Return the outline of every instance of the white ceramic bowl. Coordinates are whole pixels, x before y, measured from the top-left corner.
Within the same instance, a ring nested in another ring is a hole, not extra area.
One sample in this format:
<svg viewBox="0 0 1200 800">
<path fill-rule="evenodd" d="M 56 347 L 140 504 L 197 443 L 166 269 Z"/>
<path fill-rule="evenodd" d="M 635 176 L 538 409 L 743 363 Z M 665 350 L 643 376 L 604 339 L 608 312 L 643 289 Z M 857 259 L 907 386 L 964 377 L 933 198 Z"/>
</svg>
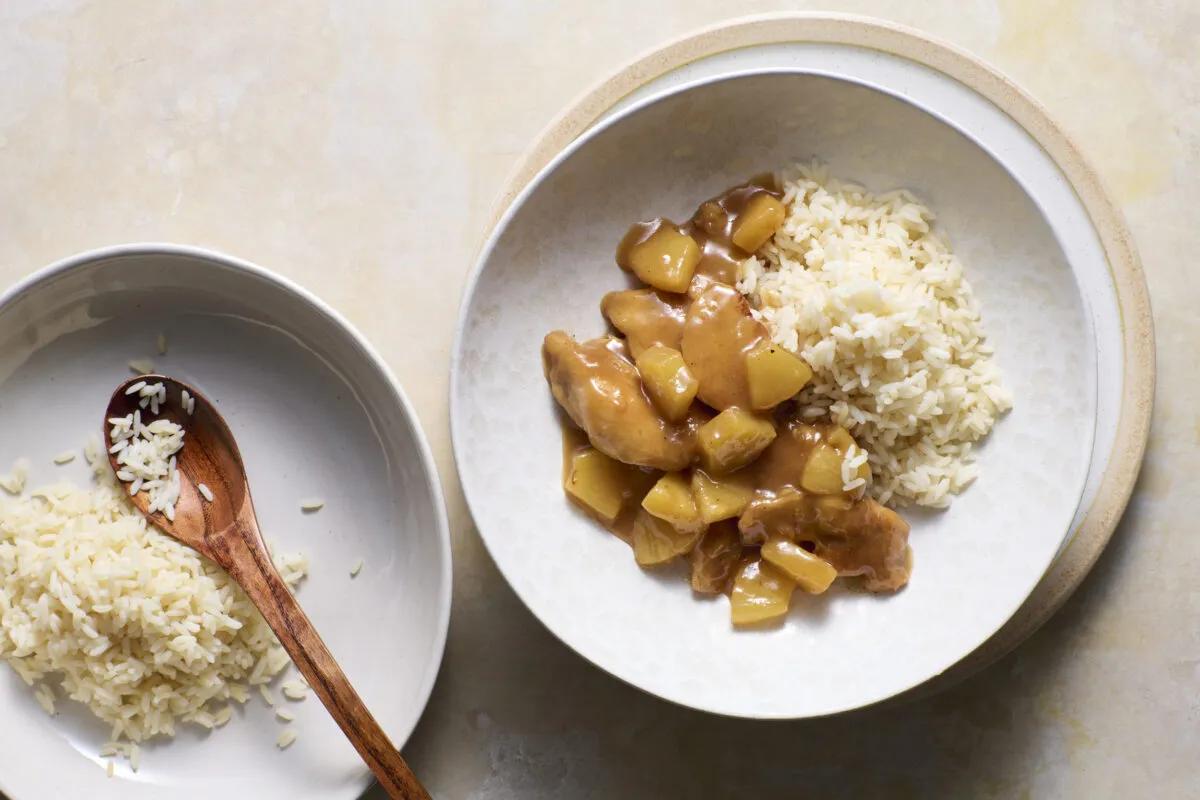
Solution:
<svg viewBox="0 0 1200 800">
<path fill-rule="evenodd" d="M 88 480 L 82 458 L 61 468 L 50 463 L 56 453 L 80 448 L 88 435 L 99 431 L 107 399 L 135 357 L 151 357 L 159 370 L 194 384 L 217 403 L 239 441 L 265 537 L 283 550 L 309 553 L 313 567 L 297 596 L 355 685 L 398 746 L 408 738 L 426 703 L 442 657 L 448 621 L 451 578 L 447 523 L 435 469 L 415 415 L 387 367 L 346 321 L 299 287 L 243 261 L 191 248 L 147 244 L 91 252 L 52 266 L 7 292 L 0 302 L 0 468 L 22 455 L 33 460 L 31 486 L 59 479 Z M 64 700 L 60 716 L 48 718 L 13 672 L 0 666 L 0 790 L 14 800 L 53 797 L 130 798 L 356 798 L 371 781 L 367 769 L 316 698 L 289 704 L 300 738 L 285 752 L 274 747 L 281 725 L 255 695 L 225 728 L 207 735 L 187 725 L 173 741 L 146 745 L 136 775 L 123 760 L 110 780 L 97 753 L 108 731 L 80 708 Z M 301 497 L 324 497 L 326 507 L 313 515 L 300 512 Z M 168 354 L 156 355 L 157 334 L 168 336 Z M 360 557 L 366 564 L 355 580 L 349 573 Z"/>
<path fill-rule="evenodd" d="M 807 69 L 719 75 L 627 106 L 581 137 L 545 168 L 514 202 L 486 244 L 464 301 L 452 375 L 452 427 L 458 468 L 476 523 L 497 564 L 531 610 L 562 640 L 613 675 L 674 702 L 729 715 L 789 719 L 833 713 L 882 700 L 934 677 L 970 653 L 1012 615 L 1045 571 L 1068 534 L 1090 461 L 1096 408 L 1096 350 L 1093 332 L 1061 232 L 1071 229 L 1070 208 L 1052 203 L 1059 186 L 1041 162 L 1005 145 L 1002 119 L 979 113 L 947 87 L 927 104 L 904 98 L 904 74 L 885 75 L 876 85 Z M 983 304 L 984 321 L 1017 403 L 981 451 L 982 478 L 944 513 L 909 512 L 916 566 L 911 585 L 892 597 L 834 592 L 818 599 L 798 597 L 787 623 L 769 631 L 736 631 L 729 625 L 727 600 L 698 601 L 677 573 L 654 576 L 636 568 L 628 548 L 573 509 L 561 493 L 559 431 L 552 401 L 541 374 L 539 347 L 545 332 L 562 327 L 584 338 L 604 332 L 598 298 L 626 282 L 613 263 L 614 246 L 631 222 L 660 215 L 682 219 L 702 200 L 763 170 L 814 157 L 874 190 L 910 187 L 935 210 Z"/>
</svg>

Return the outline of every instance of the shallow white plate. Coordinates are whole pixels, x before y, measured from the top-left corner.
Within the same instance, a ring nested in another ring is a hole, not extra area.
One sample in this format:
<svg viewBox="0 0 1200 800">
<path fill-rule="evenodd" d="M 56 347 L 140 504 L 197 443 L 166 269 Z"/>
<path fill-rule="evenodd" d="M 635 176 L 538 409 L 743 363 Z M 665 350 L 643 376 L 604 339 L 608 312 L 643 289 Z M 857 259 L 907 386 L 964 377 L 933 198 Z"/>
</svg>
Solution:
<svg viewBox="0 0 1200 800">
<path fill-rule="evenodd" d="M 82 458 L 64 467 L 50 463 L 63 450 L 79 450 L 88 435 L 98 433 L 112 388 L 130 375 L 128 361 L 149 356 L 161 371 L 196 385 L 217 403 L 239 441 L 265 537 L 283 550 L 309 553 L 313 567 L 297 596 L 349 676 L 398 746 L 406 740 L 425 706 L 442 656 L 449 614 L 450 556 L 443 502 L 428 450 L 411 409 L 386 367 L 349 325 L 308 293 L 256 267 L 205 251 L 167 246 L 132 246 L 85 254 L 41 272 L 0 298 L 0 472 L 21 455 L 33 460 L 31 485 L 60 480 L 88 481 Z M 76 704 L 60 701 L 63 714 L 50 719 L 7 665 L 0 670 L 0 790 L 14 800 L 54 797 L 125 798 L 356 798 L 370 782 L 369 772 L 316 698 L 287 705 L 300 738 L 285 752 L 274 747 L 281 725 L 256 694 L 225 728 L 207 734 L 188 725 L 174 741 L 144 746 L 139 773 L 118 760 L 117 777 L 109 779 L 97 754 L 108 732 Z M 300 499 L 320 495 L 327 505 L 314 515 L 300 512 Z M 168 354 L 156 355 L 156 336 L 167 335 Z M 366 564 L 356 580 L 348 574 L 360 557 Z"/>
<path fill-rule="evenodd" d="M 974 650 L 1011 616 L 1046 570 L 1069 531 L 1090 461 L 1096 408 L 1096 348 L 1090 319 L 1060 235 L 1071 228 L 1070 208 L 1053 203 L 1058 187 L 1037 160 L 1005 145 L 1003 119 L 980 116 L 952 91 L 933 92 L 926 103 L 898 95 L 923 78 L 897 67 L 873 82 L 804 69 L 714 77 L 625 107 L 568 147 L 517 197 L 485 247 L 465 298 L 452 375 L 452 423 L 457 464 L 476 523 L 497 564 L 532 611 L 562 640 L 613 675 L 674 702 L 726 714 L 770 719 L 830 714 L 882 700 L 937 675 Z M 816 599 L 799 597 L 788 623 L 770 631 L 739 632 L 730 627 L 727 600 L 698 601 L 678 573 L 646 573 L 635 566 L 628 548 L 575 511 L 560 493 L 560 430 L 541 372 L 539 350 L 545 332 L 562 327 L 583 338 L 604 332 L 598 298 L 625 281 L 613 263 L 615 244 L 631 222 L 659 215 L 683 219 L 700 201 L 757 172 L 816 156 L 836 174 L 878 189 L 913 188 L 936 212 L 984 306 L 985 324 L 1018 404 L 981 451 L 982 478 L 945 513 L 909 513 L 916 567 L 911 585 L 898 595 L 877 597 L 840 592 Z"/>
</svg>

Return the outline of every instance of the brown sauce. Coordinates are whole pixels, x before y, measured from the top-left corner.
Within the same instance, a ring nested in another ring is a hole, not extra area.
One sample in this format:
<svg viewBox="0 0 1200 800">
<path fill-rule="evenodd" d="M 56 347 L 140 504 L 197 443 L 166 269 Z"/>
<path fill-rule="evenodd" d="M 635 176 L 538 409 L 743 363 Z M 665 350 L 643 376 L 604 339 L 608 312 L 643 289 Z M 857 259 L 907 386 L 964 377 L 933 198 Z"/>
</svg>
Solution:
<svg viewBox="0 0 1200 800">
<path fill-rule="evenodd" d="M 700 383 L 699 398 L 717 411 L 732 407 L 751 408 L 746 363 L 747 354 L 756 347 L 769 341 L 768 333 L 764 325 L 751 317 L 746 301 L 733 287 L 713 282 L 694 300 L 688 310 L 681 339 L 681 351 L 687 364 Z"/>
<path fill-rule="evenodd" d="M 734 286 L 738 280 L 740 264 L 753 254 L 745 251 L 732 242 L 733 231 L 740 216 L 756 196 L 763 194 L 778 196 L 773 176 L 759 176 L 747 184 L 734 188 L 700 205 L 693 217 L 681 228 L 695 239 L 700 246 L 702 254 L 688 294 L 697 298 L 711 282 Z"/>
<path fill-rule="evenodd" d="M 637 289 L 611 292 L 605 295 L 601 302 L 601 312 L 612 326 L 625 336 L 631 355 L 635 358 L 646 349 L 657 344 L 679 350 L 689 303 L 686 296 L 667 293 L 652 289 Z"/>
<path fill-rule="evenodd" d="M 592 445 L 605 454 L 623 463 L 668 471 L 685 469 L 694 459 L 696 430 L 710 415 L 698 407 L 683 423 L 672 423 L 661 416 L 646 395 L 637 368 L 629 359 L 623 343 L 620 339 L 604 338 L 579 343 L 563 332 L 555 332 L 546 337 L 543 349 L 545 374 L 556 399 L 575 424 L 588 433 Z"/>
<path fill-rule="evenodd" d="M 579 429 L 564 430 L 564 482 L 574 457 L 590 447 L 632 468 L 624 471 L 610 464 L 603 489 L 621 497 L 619 514 L 600 522 L 631 545 L 642 499 L 660 476 L 675 472 L 688 482 L 707 440 L 697 432 L 718 412 L 752 408 L 747 355 L 770 343 L 767 329 L 750 315 L 748 306 L 735 287 L 741 262 L 752 255 L 733 242 L 745 215 L 765 195 L 779 198 L 773 179 L 762 176 L 702 204 L 688 222 L 678 227 L 663 219 L 634 225 L 618 247 L 618 263 L 643 277 L 659 260 L 673 269 L 690 257 L 696 264 L 686 293 L 647 288 L 613 292 L 602 298 L 601 311 L 622 338 L 607 337 L 579 343 L 562 331 L 547 335 L 543 349 L 544 371 L 556 399 Z M 866 589 L 887 590 L 903 587 L 909 575 L 908 526 L 897 514 L 864 496 L 864 488 L 844 489 L 840 465 L 854 440 L 839 426 L 802 422 L 786 404 L 776 409 L 756 412 L 754 420 L 772 419 L 777 434 L 751 464 L 731 476 L 700 476 L 718 484 L 743 487 L 741 510 L 708 525 L 705 535 L 689 545 L 693 588 L 701 592 L 724 591 L 741 563 L 758 559 L 758 547 L 770 537 L 783 537 L 800 544 L 844 575 L 863 576 Z M 656 344 L 679 352 L 698 387 L 686 420 L 672 423 L 655 407 L 634 359 Z M 669 241 L 659 255 L 636 263 L 632 249 L 658 235 Z M 700 251 L 684 239 L 681 246 L 680 231 L 693 238 Z"/>
</svg>

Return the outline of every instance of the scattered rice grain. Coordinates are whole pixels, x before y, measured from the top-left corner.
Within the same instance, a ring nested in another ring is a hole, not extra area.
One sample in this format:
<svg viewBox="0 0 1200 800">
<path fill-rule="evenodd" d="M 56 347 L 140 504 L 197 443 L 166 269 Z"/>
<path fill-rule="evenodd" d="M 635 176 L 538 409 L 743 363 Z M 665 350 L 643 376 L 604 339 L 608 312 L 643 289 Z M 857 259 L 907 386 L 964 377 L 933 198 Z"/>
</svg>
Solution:
<svg viewBox="0 0 1200 800">
<path fill-rule="evenodd" d="M 294 680 L 283 683 L 280 688 L 285 698 L 296 701 L 301 701 L 306 699 L 309 688 L 307 684 L 297 680 Z"/>
<path fill-rule="evenodd" d="M 21 494 L 24 490 L 28 475 L 29 463 L 28 459 L 21 458 L 16 461 L 8 475 L 0 476 L 0 487 L 10 494 L 15 495 Z"/>
</svg>

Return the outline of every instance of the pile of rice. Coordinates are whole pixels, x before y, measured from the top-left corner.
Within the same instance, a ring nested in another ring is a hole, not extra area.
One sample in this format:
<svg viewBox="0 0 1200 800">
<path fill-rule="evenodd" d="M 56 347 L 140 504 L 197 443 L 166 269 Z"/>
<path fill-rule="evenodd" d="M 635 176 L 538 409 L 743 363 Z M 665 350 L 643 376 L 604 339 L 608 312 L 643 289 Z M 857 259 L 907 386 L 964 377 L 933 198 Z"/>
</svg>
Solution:
<svg viewBox="0 0 1200 800">
<path fill-rule="evenodd" d="M 798 167 L 782 175 L 787 218 L 773 240 L 743 265 L 740 287 L 777 343 L 803 357 L 814 370 L 814 378 L 799 397 L 806 416 L 827 417 L 849 429 L 867 453 L 872 473 L 871 493 L 879 502 L 944 507 L 979 474 L 972 448 L 1012 404 L 981 326 L 979 306 L 949 245 L 931 229 L 935 215 L 906 190 L 873 195 L 859 186 L 833 179 L 817 164 Z"/>
<path fill-rule="evenodd" d="M 232 702 L 246 703 L 251 686 L 266 684 L 291 663 L 259 613 L 223 570 L 190 549 L 147 525 L 95 446 L 88 448 L 96 483 L 87 489 L 65 484 L 0 501 L 0 655 L 34 690 L 38 701 L 53 715 L 58 691 L 83 704 L 112 728 L 112 739 L 139 742 L 158 735 L 172 736 L 179 723 L 193 723 L 208 728 L 221 726 L 232 717 Z M 294 586 L 308 571 L 304 556 L 276 558 L 283 576 Z"/>
</svg>

